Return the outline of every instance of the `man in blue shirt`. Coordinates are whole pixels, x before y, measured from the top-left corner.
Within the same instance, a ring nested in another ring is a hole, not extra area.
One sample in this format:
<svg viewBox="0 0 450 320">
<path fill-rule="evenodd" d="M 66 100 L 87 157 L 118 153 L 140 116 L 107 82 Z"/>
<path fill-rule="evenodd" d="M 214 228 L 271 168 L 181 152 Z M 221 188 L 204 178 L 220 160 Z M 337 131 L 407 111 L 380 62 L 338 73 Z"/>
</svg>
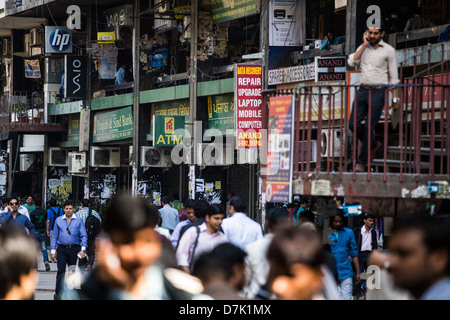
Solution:
<svg viewBox="0 0 450 320">
<path fill-rule="evenodd" d="M 116 71 L 115 78 L 115 84 L 121 84 L 126 82 L 125 77 L 126 73 L 125 71 L 126 65 L 124 64 L 123 63 L 117 72 Z"/>
<path fill-rule="evenodd" d="M 8 224 L 16 226 L 20 228 L 27 229 L 29 234 L 35 238 L 35 227 L 32 223 L 29 218 L 22 214 L 17 211 L 20 205 L 19 200 L 13 196 L 9 202 L 9 207 L 8 211 L 0 214 L 0 225 L 6 225 Z"/>
<path fill-rule="evenodd" d="M 355 239 L 354 234 L 352 230 L 343 226 L 344 216 L 341 209 L 333 219 L 332 224 L 333 233 L 328 236 L 331 253 L 335 256 L 338 275 L 338 285 L 340 290 L 341 296 L 343 300 L 352 300 L 353 278 L 352 280 L 353 275 L 352 262 L 353 260 L 356 272 L 356 278 L 357 284 L 360 280 L 360 275 L 357 245 Z"/>
<path fill-rule="evenodd" d="M 322 44 L 320 47 L 320 51 L 321 50 L 327 49 L 330 50 L 332 45 L 333 46 L 338 45 L 345 42 L 345 36 L 335 37 L 333 32 L 328 32 L 326 38 L 327 38 Z"/>
<path fill-rule="evenodd" d="M 50 207 L 47 211 L 47 235 L 50 239 L 50 241 L 52 240 L 53 236 L 53 228 L 57 217 L 61 216 L 63 214 L 63 210 L 59 207 L 55 198 L 51 198 L 49 201 L 49 205 Z"/>
<path fill-rule="evenodd" d="M 81 259 L 86 259 L 87 235 L 84 223 L 82 219 L 74 214 L 74 202 L 71 200 L 67 200 L 64 204 L 64 215 L 57 218 L 53 230 L 53 237 L 51 241 L 51 260 L 57 262 L 57 273 L 55 293 L 55 299 L 58 299 L 62 286 L 63 277 L 66 271 L 66 265 L 75 265 L 77 262 L 77 255 Z"/>
<path fill-rule="evenodd" d="M 170 232 L 172 234 L 177 224 L 180 222 L 179 219 L 178 211 L 170 206 L 171 200 L 169 196 L 164 196 L 162 199 L 163 208 L 159 209 L 160 215 L 162 219 L 162 223 L 161 226 L 168 229 Z"/>
</svg>

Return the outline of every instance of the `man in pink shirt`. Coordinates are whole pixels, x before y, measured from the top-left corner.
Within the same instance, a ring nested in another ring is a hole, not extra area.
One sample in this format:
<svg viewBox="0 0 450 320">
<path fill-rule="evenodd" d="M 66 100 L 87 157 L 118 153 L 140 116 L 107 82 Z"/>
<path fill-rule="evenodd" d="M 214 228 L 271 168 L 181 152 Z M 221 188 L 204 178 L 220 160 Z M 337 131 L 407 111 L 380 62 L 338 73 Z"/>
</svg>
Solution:
<svg viewBox="0 0 450 320">
<path fill-rule="evenodd" d="M 220 230 L 222 222 L 225 217 L 225 210 L 219 206 L 215 205 L 209 205 L 206 212 L 205 223 L 188 229 L 183 235 L 179 241 L 178 247 L 176 253 L 176 257 L 178 264 L 182 270 L 188 273 L 191 273 L 194 262 L 201 254 L 212 251 L 217 246 L 222 243 L 228 242 L 227 237 Z"/>
</svg>

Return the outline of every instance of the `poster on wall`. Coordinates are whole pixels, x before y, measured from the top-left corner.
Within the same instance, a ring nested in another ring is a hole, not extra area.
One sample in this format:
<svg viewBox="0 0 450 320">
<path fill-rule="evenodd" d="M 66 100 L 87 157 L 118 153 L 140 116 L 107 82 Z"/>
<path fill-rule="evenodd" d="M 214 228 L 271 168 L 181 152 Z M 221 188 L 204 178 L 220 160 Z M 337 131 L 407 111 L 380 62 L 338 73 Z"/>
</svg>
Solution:
<svg viewBox="0 0 450 320">
<path fill-rule="evenodd" d="M 99 63 L 97 66 L 99 74 L 99 79 L 114 79 L 117 70 L 117 61 L 118 49 L 114 46 L 105 46 L 101 49 Z"/>
<path fill-rule="evenodd" d="M 263 111 L 262 100 L 263 78 L 263 67 L 260 65 L 237 65 L 235 69 L 235 89 L 236 125 L 235 127 L 237 131 L 236 136 L 236 143 L 237 149 L 260 148 L 262 139 L 261 132 L 263 128 Z"/>
<path fill-rule="evenodd" d="M 269 107 L 268 152 L 267 162 L 266 195 L 266 202 L 285 203 L 291 202 L 292 194 L 293 155 L 294 119 L 294 102 L 293 95 L 286 95 L 288 96 L 270 97 Z"/>
<path fill-rule="evenodd" d="M 39 61 L 38 59 L 32 60 L 28 60 L 26 59 L 24 60 L 25 64 L 25 77 L 27 78 L 31 78 L 40 79 L 41 77 L 41 75 Z"/>
<path fill-rule="evenodd" d="M 301 5 L 301 1 L 293 0 L 271 0 L 270 2 L 269 25 L 270 23 L 269 42 L 269 46 L 301 46 L 303 43 L 303 23 Z"/>
</svg>

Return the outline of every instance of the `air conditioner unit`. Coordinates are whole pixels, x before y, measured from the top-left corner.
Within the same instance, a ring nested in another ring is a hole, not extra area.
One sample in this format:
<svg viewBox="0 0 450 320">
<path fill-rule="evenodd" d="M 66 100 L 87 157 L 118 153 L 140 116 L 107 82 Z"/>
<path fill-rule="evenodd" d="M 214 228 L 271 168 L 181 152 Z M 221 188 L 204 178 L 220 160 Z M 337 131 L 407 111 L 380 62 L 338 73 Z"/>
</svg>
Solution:
<svg viewBox="0 0 450 320">
<path fill-rule="evenodd" d="M 258 162 L 258 155 L 259 149 L 251 148 L 253 149 L 240 149 L 236 150 L 237 158 L 237 164 L 257 164 Z"/>
<path fill-rule="evenodd" d="M 116 147 L 91 147 L 90 152 L 90 167 L 120 167 L 120 148 Z"/>
<path fill-rule="evenodd" d="M 51 166 L 68 166 L 68 151 L 60 148 L 49 148 L 49 158 L 48 165 Z"/>
<path fill-rule="evenodd" d="M 31 39 L 31 46 L 40 46 L 41 44 L 41 36 L 39 30 L 35 28 L 30 31 Z"/>
<path fill-rule="evenodd" d="M 125 40 L 127 41 L 132 39 L 133 31 L 133 27 L 131 26 L 126 26 L 116 25 L 115 28 L 116 39 L 119 40 Z"/>
<path fill-rule="evenodd" d="M 167 148 L 155 147 L 141 146 L 141 167 L 162 167 L 164 168 L 172 166 L 171 155 L 171 149 Z"/>
<path fill-rule="evenodd" d="M 341 147 L 341 135 L 339 131 L 335 129 L 323 129 L 321 133 L 321 156 L 326 158 L 333 157 L 340 157 Z M 344 151 L 345 145 L 342 145 L 343 153 Z"/>
<path fill-rule="evenodd" d="M 210 144 L 197 144 L 197 157 L 196 161 L 201 166 L 219 166 L 232 165 L 234 162 L 234 148 L 225 144 L 221 145 L 212 143 Z"/>
<path fill-rule="evenodd" d="M 301 162 L 305 162 L 307 161 L 307 157 L 308 147 L 310 150 L 310 162 L 314 162 L 313 163 L 317 162 L 317 141 L 315 140 L 311 140 L 309 144 L 307 141 L 300 141 L 299 144 L 299 155 L 300 153 L 299 161 Z"/>
<path fill-rule="evenodd" d="M 86 174 L 87 172 L 86 159 L 86 153 L 82 152 L 69 152 L 68 155 L 68 173 L 71 174 Z"/>
<path fill-rule="evenodd" d="M 20 171 L 26 171 L 31 167 L 35 160 L 35 154 L 29 153 L 25 153 L 27 154 L 20 154 Z"/>
<path fill-rule="evenodd" d="M 9 39 L 3 39 L 2 48 L 3 56 L 7 56 L 11 54 L 11 40 Z"/>
</svg>

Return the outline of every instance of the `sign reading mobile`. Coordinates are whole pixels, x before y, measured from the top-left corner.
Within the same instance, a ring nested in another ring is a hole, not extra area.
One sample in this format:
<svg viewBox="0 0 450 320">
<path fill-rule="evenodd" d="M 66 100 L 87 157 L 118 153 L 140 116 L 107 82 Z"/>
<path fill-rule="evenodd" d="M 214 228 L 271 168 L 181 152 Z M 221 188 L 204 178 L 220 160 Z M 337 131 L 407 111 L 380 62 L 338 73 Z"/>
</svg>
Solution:
<svg viewBox="0 0 450 320">
<path fill-rule="evenodd" d="M 45 26 L 45 49 L 46 53 L 72 53 L 72 35 L 71 31 L 65 28 L 53 26 Z"/>
</svg>

